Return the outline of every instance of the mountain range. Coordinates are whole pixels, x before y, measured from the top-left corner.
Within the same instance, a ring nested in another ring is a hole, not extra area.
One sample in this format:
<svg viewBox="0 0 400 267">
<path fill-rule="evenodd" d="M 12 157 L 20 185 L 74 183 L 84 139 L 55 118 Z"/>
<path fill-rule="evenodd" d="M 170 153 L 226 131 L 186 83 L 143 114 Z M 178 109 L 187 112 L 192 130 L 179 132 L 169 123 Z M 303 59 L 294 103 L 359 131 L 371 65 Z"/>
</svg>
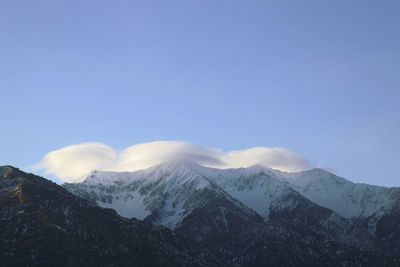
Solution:
<svg viewBox="0 0 400 267">
<path fill-rule="evenodd" d="M 43 178 L 23 172 L 10 166 L 0 167 L 0 266 L 120 266 L 226 266 L 225 262 L 219 259 L 195 242 L 180 236 L 162 226 L 156 226 L 134 219 L 129 219 L 119 216 L 113 209 L 104 209 L 72 194 L 63 188 Z"/>
<path fill-rule="evenodd" d="M 92 171 L 83 182 L 63 185 L 67 190 L 100 206 L 116 210 L 121 216 L 140 219 L 155 225 L 162 225 L 181 235 L 196 241 L 233 265 L 242 266 L 255 266 L 269 264 L 305 265 L 320 264 L 336 266 L 340 263 L 359 261 L 361 265 L 370 262 L 388 262 L 399 255 L 400 241 L 399 215 L 400 199 L 400 188 L 391 188 L 362 184 L 356 184 L 322 169 L 315 169 L 294 173 L 287 173 L 275 170 L 260 165 L 236 169 L 217 169 L 184 162 L 168 162 L 148 169 L 132 172 L 110 172 Z"/>
<path fill-rule="evenodd" d="M 400 188 L 391 188 L 354 183 L 322 169 L 315 169 L 294 173 L 286 173 L 259 165 L 235 169 L 215 169 L 181 161 L 164 163 L 147 169 L 133 172 L 115 172 L 93 171 L 81 182 L 57 185 L 41 177 L 23 172 L 11 166 L 0 167 L 0 266 L 237 266 L 400 266 Z"/>
</svg>

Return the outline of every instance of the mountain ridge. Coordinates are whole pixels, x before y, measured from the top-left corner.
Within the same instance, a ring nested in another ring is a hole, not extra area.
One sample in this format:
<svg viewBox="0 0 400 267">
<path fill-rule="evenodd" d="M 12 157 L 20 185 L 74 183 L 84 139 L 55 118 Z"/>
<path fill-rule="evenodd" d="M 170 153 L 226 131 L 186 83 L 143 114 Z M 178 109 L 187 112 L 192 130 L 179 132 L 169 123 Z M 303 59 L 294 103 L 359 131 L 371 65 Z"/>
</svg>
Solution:
<svg viewBox="0 0 400 267">
<path fill-rule="evenodd" d="M 226 263 L 196 243 L 179 236 L 162 226 L 154 226 L 135 219 L 127 219 L 120 216 L 112 209 L 103 209 L 84 199 L 72 194 L 58 185 L 41 177 L 23 172 L 16 168 L 6 166 L 0 168 L 0 266 L 151 266 L 207 266 L 211 264 L 216 267 Z"/>
<path fill-rule="evenodd" d="M 320 196 L 316 196 L 309 192 L 313 188 L 302 188 L 299 182 L 302 178 L 311 176 L 317 173 L 318 179 L 313 180 L 316 183 L 324 183 L 328 181 L 322 181 L 324 176 L 328 176 L 331 180 L 330 182 L 340 180 L 342 184 L 346 184 L 353 187 L 361 190 L 360 194 L 365 194 L 364 191 L 383 190 L 390 191 L 400 191 L 400 188 L 394 187 L 385 187 L 352 182 L 344 178 L 335 175 L 326 170 L 319 168 L 315 168 L 305 171 L 293 173 L 289 173 L 271 169 L 258 164 L 245 168 L 234 168 L 222 169 L 205 167 L 197 164 L 191 164 L 175 161 L 157 165 L 147 169 L 130 172 L 108 172 L 96 171 L 96 175 L 89 176 L 81 183 L 89 183 L 90 178 L 92 178 L 91 184 L 95 184 L 102 183 L 103 185 L 120 181 L 124 182 L 135 179 L 134 177 L 143 177 L 146 173 L 150 173 L 156 169 L 160 169 L 172 172 L 178 165 L 180 169 L 191 173 L 196 176 L 201 176 L 210 180 L 216 184 L 222 184 L 216 177 L 226 176 L 228 178 L 233 175 L 237 177 L 241 175 L 253 175 L 263 173 L 271 178 L 276 178 L 277 183 L 284 184 L 317 204 L 335 211 L 346 218 L 357 217 L 360 215 L 369 216 L 378 211 L 384 203 L 385 199 L 375 201 L 375 208 L 365 212 L 362 207 L 335 207 L 333 203 L 328 203 L 336 201 L 320 199 L 329 196 L 326 191 Z M 363 200 L 355 200 L 349 199 L 348 202 L 360 202 Z M 363 204 L 364 208 L 371 205 Z M 336 187 L 332 187 L 327 190 L 333 190 Z M 101 177 L 103 177 L 102 181 L 97 180 Z M 349 203 L 340 203 L 343 206 Z M 322 184 L 320 187 L 327 186 Z M 344 191 L 337 194 L 345 193 Z M 307 185 L 311 185 L 310 181 Z M 364 190 L 363 187 L 367 188 Z"/>
<path fill-rule="evenodd" d="M 307 222 L 336 239 L 347 244 L 356 244 L 362 247 L 368 247 L 374 238 L 377 223 L 381 217 L 377 215 L 368 217 L 352 216 L 343 216 L 342 208 L 351 205 L 367 205 L 372 201 L 368 198 L 356 199 L 351 203 L 337 201 L 324 203 L 317 200 L 311 192 L 316 192 L 325 197 L 330 197 L 333 192 L 340 192 L 343 185 L 357 186 L 358 185 L 322 169 L 317 168 L 297 173 L 287 173 L 256 165 L 247 168 L 227 169 L 210 168 L 195 164 L 189 164 L 181 162 L 174 162 L 154 166 L 150 168 L 133 172 L 97 172 L 85 182 L 78 184 L 64 184 L 66 188 L 74 193 L 91 199 L 104 207 L 114 208 L 121 214 L 132 207 L 139 206 L 139 210 L 147 213 L 131 211 L 130 216 L 140 215 L 139 219 L 166 226 L 172 230 L 181 228 L 182 222 L 195 211 L 201 210 L 207 202 L 211 192 L 214 197 L 221 196 L 232 203 L 245 214 L 258 214 L 266 222 L 277 220 L 284 218 L 303 223 Z M 316 187 L 301 188 L 301 182 L 303 178 L 314 181 Z M 127 205 L 119 206 L 113 206 L 113 201 L 119 202 L 122 198 Z M 375 206 L 385 204 L 384 199 Z M 337 207 L 328 204 L 339 203 Z M 218 211 L 214 211 L 219 216 L 223 216 Z M 346 197 L 352 198 L 351 192 Z M 243 218 L 235 220 L 248 220 Z M 192 185 L 202 185 L 197 187 Z"/>
<path fill-rule="evenodd" d="M 58 265 L 63 266 L 124 266 L 128 265 L 143 266 L 229 266 L 237 267 L 252 266 L 353 266 L 396 266 L 400 263 L 398 251 L 389 248 L 399 244 L 397 236 L 399 234 L 396 223 L 400 216 L 391 213 L 384 221 L 378 223 L 381 239 L 377 240 L 351 220 L 341 217 L 331 210 L 318 206 L 295 191 L 291 191 L 278 201 L 286 205 L 272 206 L 270 216 L 266 219 L 218 186 L 215 181 L 219 179 L 219 183 L 232 182 L 232 187 L 252 190 L 260 186 L 259 182 L 268 180 L 271 176 L 257 171 L 257 167 L 252 170 L 229 171 L 229 177 L 204 177 L 215 173 L 209 170 L 194 177 L 192 172 L 178 167 L 153 169 L 147 173 L 149 180 L 136 176 L 126 184 L 120 181 L 112 184 L 90 184 L 83 186 L 77 183 L 73 187 L 83 190 L 83 198 L 74 195 L 52 182 L 37 176 L 9 167 L 0 167 L 0 233 L 0 265 L 24 266 L 29 265 L 35 266 L 32 261 L 42 266 Z M 98 201 L 107 200 L 107 194 L 123 189 L 143 193 L 143 200 L 153 208 L 152 213 L 142 221 L 120 217 L 113 209 L 101 209 L 86 187 L 100 190 L 104 195 Z M 173 232 L 164 227 L 165 221 L 158 219 L 171 217 L 169 212 L 184 202 L 183 216 L 180 222 L 172 227 Z M 64 256 L 56 251 L 65 251 L 66 243 L 71 244 Z M 376 246 L 378 241 L 387 246 Z M 383 229 L 394 230 L 388 232 Z"/>
</svg>

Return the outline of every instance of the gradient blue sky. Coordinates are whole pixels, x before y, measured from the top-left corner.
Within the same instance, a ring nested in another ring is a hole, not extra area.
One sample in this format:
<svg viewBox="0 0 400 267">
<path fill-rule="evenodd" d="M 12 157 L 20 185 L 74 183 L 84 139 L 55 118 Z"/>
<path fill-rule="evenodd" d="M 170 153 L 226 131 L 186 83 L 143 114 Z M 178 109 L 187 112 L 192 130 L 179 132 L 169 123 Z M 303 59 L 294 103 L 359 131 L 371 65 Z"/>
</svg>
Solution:
<svg viewBox="0 0 400 267">
<path fill-rule="evenodd" d="M 285 147 L 302 155 L 314 164 L 328 167 L 353 181 L 400 186 L 400 104 L 400 1 L 281 1 L 54 1 L 33 1 L 3 0 L 0 6 L 0 164 L 11 164 L 24 168 L 40 161 L 47 152 L 68 145 L 92 141 L 102 142 L 121 149 L 133 144 L 157 140 L 185 140 L 200 145 L 227 150 L 242 149 L 255 146 Z"/>
</svg>

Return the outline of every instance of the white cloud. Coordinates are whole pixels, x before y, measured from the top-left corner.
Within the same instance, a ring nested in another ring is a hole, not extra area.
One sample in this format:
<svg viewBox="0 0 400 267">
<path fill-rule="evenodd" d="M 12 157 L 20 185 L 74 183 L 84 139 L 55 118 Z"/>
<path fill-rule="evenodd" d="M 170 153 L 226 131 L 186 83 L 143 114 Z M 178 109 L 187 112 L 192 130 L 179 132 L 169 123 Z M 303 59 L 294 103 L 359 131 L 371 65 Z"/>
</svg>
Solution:
<svg viewBox="0 0 400 267">
<path fill-rule="evenodd" d="M 99 143 L 85 143 L 83 144 L 69 146 L 53 151 L 45 155 L 41 162 L 33 167 L 36 170 L 43 170 L 48 174 L 54 175 L 65 181 L 71 182 L 79 178 L 95 169 L 104 169 L 112 166 L 117 159 L 117 152 L 112 148 L 106 145 Z"/>
<path fill-rule="evenodd" d="M 128 171 L 146 168 L 163 162 L 172 160 L 175 161 L 183 161 L 196 163 L 202 165 L 222 165 L 223 163 L 219 158 L 221 153 L 215 150 L 197 146 L 187 142 L 167 141 L 158 141 L 154 142 L 140 144 L 129 147 L 120 153 L 120 158 L 117 164 L 112 168 L 115 170 Z"/>
<path fill-rule="evenodd" d="M 242 150 L 227 152 L 195 145 L 187 142 L 169 141 L 157 141 L 130 146 L 122 151 L 118 151 L 104 144 L 98 143 L 87 143 L 69 146 L 60 149 L 46 154 L 40 163 L 35 166 L 36 170 L 41 170 L 48 174 L 54 175 L 66 182 L 72 182 L 84 176 L 94 169 L 101 170 L 124 171 L 132 171 L 147 168 L 168 161 L 184 161 L 201 165 L 222 168 L 228 168 L 247 167 L 255 164 L 259 164 L 284 171 L 298 171 L 306 169 L 310 167 L 309 163 L 306 159 L 287 149 L 283 148 L 278 148 L 258 147 Z"/>
<path fill-rule="evenodd" d="M 275 148 L 261 147 L 255 147 L 249 149 L 234 151 L 228 153 L 222 157 L 228 166 L 233 167 L 245 167 L 250 166 L 256 164 L 260 164 L 271 168 L 289 172 L 300 171 L 308 168 L 311 166 L 307 160 L 293 152 L 287 149 L 283 148 L 273 147 Z"/>
</svg>

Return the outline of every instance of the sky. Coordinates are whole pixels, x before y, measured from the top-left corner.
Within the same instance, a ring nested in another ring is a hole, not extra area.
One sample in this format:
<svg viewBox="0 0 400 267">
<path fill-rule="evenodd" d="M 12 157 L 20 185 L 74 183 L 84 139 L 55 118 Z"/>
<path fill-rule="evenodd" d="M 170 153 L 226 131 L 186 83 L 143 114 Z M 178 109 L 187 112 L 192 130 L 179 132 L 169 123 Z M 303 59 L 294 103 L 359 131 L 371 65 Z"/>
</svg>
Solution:
<svg viewBox="0 0 400 267">
<path fill-rule="evenodd" d="M 93 144 L 106 147 L 106 155 L 119 155 L 133 146 L 158 141 L 183 143 L 197 148 L 218 151 L 225 156 L 238 151 L 242 154 L 254 148 L 263 148 L 262 158 L 270 161 L 270 151 L 283 151 L 300 160 L 308 167 L 324 167 L 353 181 L 390 186 L 400 186 L 399 164 L 400 160 L 400 32 L 399 1 L 342 0 L 334 1 L 267 1 L 101 1 L 37 1 L 1 0 L 0 9 L 0 165 L 10 164 L 26 170 L 38 170 L 35 166 L 45 163 L 46 155 L 66 147 Z"/>
</svg>

